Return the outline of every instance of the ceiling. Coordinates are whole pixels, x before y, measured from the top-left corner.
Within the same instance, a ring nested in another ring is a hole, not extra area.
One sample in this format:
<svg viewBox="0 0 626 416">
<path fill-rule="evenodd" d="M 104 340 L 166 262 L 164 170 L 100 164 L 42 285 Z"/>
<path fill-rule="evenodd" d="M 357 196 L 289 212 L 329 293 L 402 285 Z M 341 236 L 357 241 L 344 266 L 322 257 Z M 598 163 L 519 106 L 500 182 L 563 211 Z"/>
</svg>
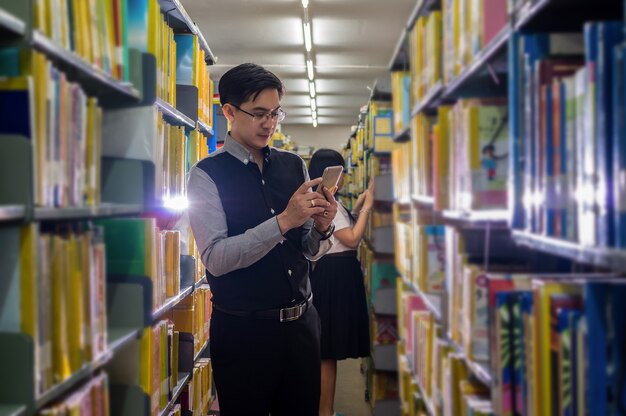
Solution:
<svg viewBox="0 0 626 416">
<path fill-rule="evenodd" d="M 308 13 L 312 24 L 313 58 L 317 91 L 318 122 L 327 125 L 352 125 L 356 123 L 359 110 L 367 101 L 376 78 L 387 74 L 389 63 L 403 28 L 417 0 L 309 0 Z M 286 85 L 287 94 L 283 100 L 283 107 L 288 115 L 283 124 L 312 124 L 307 74 L 302 19 L 304 15 L 301 0 L 182 0 L 183 5 L 198 25 L 218 59 L 218 64 L 212 67 L 212 77 L 217 80 L 226 70 L 240 63 L 253 62 L 264 66 L 278 75 Z"/>
</svg>

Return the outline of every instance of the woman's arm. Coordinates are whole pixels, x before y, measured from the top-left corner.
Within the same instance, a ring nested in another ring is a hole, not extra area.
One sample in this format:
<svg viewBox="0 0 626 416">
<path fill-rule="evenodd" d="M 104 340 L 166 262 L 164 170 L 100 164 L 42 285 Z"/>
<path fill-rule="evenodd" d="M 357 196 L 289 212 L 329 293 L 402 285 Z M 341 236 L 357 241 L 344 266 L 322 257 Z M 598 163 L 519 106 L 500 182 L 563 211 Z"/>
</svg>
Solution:
<svg viewBox="0 0 626 416">
<path fill-rule="evenodd" d="M 335 232 L 333 236 L 343 244 L 351 248 L 356 248 L 361 240 L 365 231 L 369 214 L 373 206 L 374 200 L 374 190 L 373 181 L 371 181 L 370 186 L 365 193 L 365 197 L 363 199 L 363 207 L 360 211 L 357 221 L 353 227 L 344 228 Z"/>
</svg>

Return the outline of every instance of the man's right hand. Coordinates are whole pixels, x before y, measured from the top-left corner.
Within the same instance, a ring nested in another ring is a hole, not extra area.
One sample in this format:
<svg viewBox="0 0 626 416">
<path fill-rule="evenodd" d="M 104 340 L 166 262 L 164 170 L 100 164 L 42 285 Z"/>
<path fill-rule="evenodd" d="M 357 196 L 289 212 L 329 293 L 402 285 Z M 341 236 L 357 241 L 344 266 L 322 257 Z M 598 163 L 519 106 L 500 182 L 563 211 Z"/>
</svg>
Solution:
<svg viewBox="0 0 626 416">
<path fill-rule="evenodd" d="M 311 188 L 321 183 L 322 178 L 318 178 L 304 183 L 298 188 L 289 201 L 285 210 L 279 214 L 277 218 L 280 230 L 283 235 L 292 229 L 301 226 L 314 215 L 323 213 L 330 204 L 320 192 L 313 192 Z"/>
</svg>

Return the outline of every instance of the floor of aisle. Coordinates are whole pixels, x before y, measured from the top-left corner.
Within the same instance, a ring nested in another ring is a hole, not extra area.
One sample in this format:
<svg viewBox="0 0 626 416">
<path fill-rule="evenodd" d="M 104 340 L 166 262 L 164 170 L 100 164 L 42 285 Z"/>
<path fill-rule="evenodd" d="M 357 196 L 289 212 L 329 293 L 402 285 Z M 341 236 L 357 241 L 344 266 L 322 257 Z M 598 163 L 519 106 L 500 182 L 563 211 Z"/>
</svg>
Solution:
<svg viewBox="0 0 626 416">
<path fill-rule="evenodd" d="M 336 390 L 335 403 L 335 411 L 339 412 L 345 416 L 371 416 L 371 411 L 370 406 L 365 400 L 365 378 L 360 370 L 362 359 L 350 359 L 344 360 L 338 362 L 338 369 Z"/>
<path fill-rule="evenodd" d="M 369 404 L 365 400 L 365 376 L 360 372 L 361 364 L 361 359 L 351 359 L 338 361 L 338 368 L 336 392 L 335 403 L 335 411 L 339 412 L 345 416 L 371 416 L 371 412 Z M 210 414 L 219 414 L 219 405 L 216 400 L 212 405 Z"/>
</svg>

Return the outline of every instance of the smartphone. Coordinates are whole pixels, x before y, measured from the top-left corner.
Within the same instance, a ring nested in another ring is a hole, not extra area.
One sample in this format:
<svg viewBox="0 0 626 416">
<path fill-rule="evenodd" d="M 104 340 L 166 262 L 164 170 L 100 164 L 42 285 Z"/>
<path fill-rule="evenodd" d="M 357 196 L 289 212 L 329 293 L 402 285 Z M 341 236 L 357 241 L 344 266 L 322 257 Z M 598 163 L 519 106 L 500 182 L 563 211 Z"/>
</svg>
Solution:
<svg viewBox="0 0 626 416">
<path fill-rule="evenodd" d="M 323 188 L 326 187 L 332 194 L 336 191 L 335 189 L 341 177 L 343 170 L 343 166 L 335 166 L 327 167 L 324 171 L 322 177 L 322 183 L 318 186 L 317 191 L 323 195 Z"/>
</svg>

